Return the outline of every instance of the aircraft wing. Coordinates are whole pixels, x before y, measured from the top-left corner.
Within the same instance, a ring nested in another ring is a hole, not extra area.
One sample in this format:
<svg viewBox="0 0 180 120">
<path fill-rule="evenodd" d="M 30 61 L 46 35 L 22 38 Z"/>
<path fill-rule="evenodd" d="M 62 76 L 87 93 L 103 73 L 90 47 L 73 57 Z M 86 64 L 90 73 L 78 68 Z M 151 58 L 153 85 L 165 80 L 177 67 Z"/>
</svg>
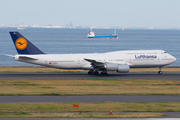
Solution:
<svg viewBox="0 0 180 120">
<path fill-rule="evenodd" d="M 103 69 L 104 67 L 105 62 L 101 61 L 97 61 L 92 59 L 87 59 L 85 58 L 83 59 L 89 62 L 90 62 L 94 69 Z"/>
</svg>

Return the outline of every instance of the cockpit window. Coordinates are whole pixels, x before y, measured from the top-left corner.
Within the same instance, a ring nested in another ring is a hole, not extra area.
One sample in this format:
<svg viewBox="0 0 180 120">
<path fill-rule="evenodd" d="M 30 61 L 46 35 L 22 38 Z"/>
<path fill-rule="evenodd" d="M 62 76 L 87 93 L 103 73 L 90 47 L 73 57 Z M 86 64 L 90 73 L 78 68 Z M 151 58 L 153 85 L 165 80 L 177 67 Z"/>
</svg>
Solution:
<svg viewBox="0 0 180 120">
<path fill-rule="evenodd" d="M 168 52 L 163 52 L 166 53 Z"/>
</svg>

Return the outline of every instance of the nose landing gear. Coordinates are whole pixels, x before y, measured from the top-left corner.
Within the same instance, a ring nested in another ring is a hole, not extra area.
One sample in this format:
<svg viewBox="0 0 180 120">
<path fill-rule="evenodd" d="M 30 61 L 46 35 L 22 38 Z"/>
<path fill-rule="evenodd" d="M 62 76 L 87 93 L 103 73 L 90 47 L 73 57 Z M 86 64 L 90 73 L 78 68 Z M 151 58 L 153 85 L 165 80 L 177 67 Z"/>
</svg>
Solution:
<svg viewBox="0 0 180 120">
<path fill-rule="evenodd" d="M 158 74 L 162 74 L 161 67 L 159 67 L 159 69 Z"/>
</svg>

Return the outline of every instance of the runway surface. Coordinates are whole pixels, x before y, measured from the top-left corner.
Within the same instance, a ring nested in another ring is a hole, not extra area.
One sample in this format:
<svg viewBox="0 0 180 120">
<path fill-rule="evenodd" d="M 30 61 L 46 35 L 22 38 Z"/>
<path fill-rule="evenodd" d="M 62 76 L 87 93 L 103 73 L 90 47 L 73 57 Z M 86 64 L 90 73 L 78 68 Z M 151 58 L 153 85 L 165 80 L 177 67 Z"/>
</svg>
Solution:
<svg viewBox="0 0 180 120">
<path fill-rule="evenodd" d="M 92 79 L 96 78 L 101 79 L 146 79 L 150 80 L 161 79 L 176 80 L 180 80 L 180 73 L 164 73 L 160 75 L 156 73 L 130 73 L 124 74 L 114 73 L 110 73 L 107 75 L 89 75 L 86 73 L 0 73 L 0 79 L 33 79 Z"/>
<path fill-rule="evenodd" d="M 172 96 L 166 95 L 168 96 L 160 95 L 152 95 L 142 96 L 138 95 L 134 96 L 122 95 L 88 95 L 84 96 L 0 96 L 0 104 L 5 103 L 19 103 L 30 102 L 28 103 L 36 102 L 34 103 L 43 102 L 58 102 L 79 103 L 83 103 L 100 102 L 135 102 L 180 102 L 180 96 Z"/>
</svg>

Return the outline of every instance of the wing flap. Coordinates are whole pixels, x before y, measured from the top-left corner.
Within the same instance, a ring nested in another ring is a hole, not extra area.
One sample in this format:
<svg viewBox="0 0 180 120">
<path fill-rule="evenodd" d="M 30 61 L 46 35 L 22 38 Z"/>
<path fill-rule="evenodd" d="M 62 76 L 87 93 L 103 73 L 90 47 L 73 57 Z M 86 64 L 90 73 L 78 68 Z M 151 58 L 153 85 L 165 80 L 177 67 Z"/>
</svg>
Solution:
<svg viewBox="0 0 180 120">
<path fill-rule="evenodd" d="M 92 59 L 87 59 L 85 58 L 83 59 L 89 62 L 90 62 L 94 69 L 100 69 L 104 68 L 104 66 L 105 62 L 101 61 L 97 61 Z"/>
</svg>

